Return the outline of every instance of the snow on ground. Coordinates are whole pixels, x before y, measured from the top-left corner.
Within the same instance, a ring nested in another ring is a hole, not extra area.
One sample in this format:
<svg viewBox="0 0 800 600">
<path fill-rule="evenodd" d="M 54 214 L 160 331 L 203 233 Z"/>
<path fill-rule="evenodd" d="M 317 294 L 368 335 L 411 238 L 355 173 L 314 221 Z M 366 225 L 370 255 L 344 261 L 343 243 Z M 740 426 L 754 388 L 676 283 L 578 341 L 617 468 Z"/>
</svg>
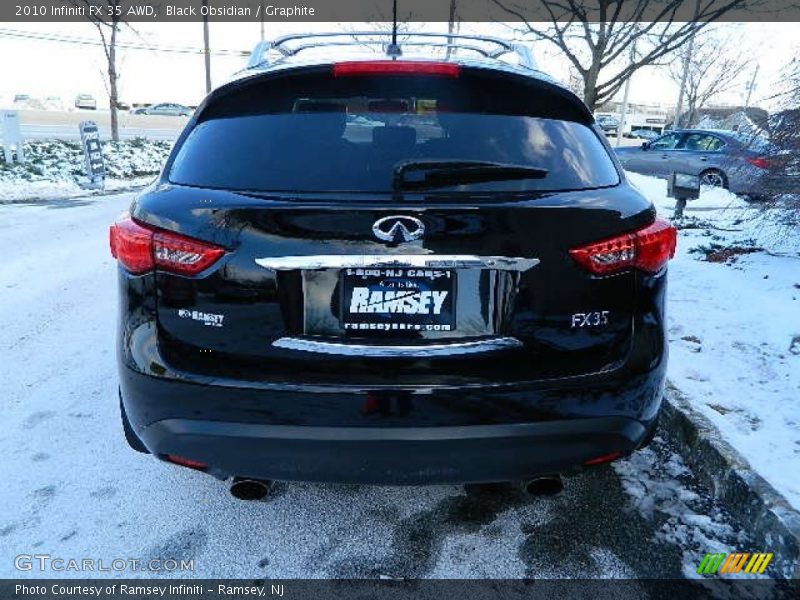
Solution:
<svg viewBox="0 0 800 600">
<path fill-rule="evenodd" d="M 703 189 L 699 201 L 690 201 L 681 226 L 676 257 L 670 265 L 668 308 L 670 349 L 669 378 L 720 430 L 722 434 L 793 506 L 800 508 L 800 320 L 800 229 L 785 222 L 786 212 L 774 208 L 763 210 L 721 189 Z M 675 201 L 666 197 L 666 181 L 629 173 L 631 181 L 654 202 L 662 216 L 671 217 Z"/>
<path fill-rule="evenodd" d="M 739 540 L 720 509 L 693 488 L 692 478 L 662 441 L 612 468 L 601 467 L 566 479 L 564 493 L 550 497 L 530 497 L 511 487 L 470 486 L 390 487 L 278 484 L 270 502 L 245 503 L 231 498 L 224 484 L 202 474 L 162 463 L 127 448 L 119 421 L 115 356 L 116 268 L 107 246 L 107 225 L 131 203 L 131 194 L 84 199 L 0 207 L 0 314 L 4 315 L 0 336 L 2 395 L 0 399 L 0 451 L 4 484 L 0 492 L 0 577 L 18 577 L 13 558 L 20 554 L 48 554 L 54 558 L 126 559 L 169 558 L 194 561 L 194 570 L 169 575 L 204 577 L 290 578 L 295 577 L 570 577 L 574 578 L 613 577 L 668 578 L 691 574 L 705 551 L 737 549 Z M 108 576 L 102 572 L 34 571 L 26 576 L 53 577 Z M 126 569 L 124 576 L 155 575 Z"/>
<path fill-rule="evenodd" d="M 656 437 L 650 446 L 633 454 L 628 460 L 615 463 L 614 468 L 620 477 L 624 488 L 631 497 L 633 505 L 647 518 L 657 518 L 660 524 L 655 533 L 655 537 L 677 546 L 683 553 L 683 575 L 688 578 L 699 578 L 695 570 L 706 553 L 728 552 L 728 548 L 746 546 L 747 541 L 742 532 L 732 525 L 723 509 L 693 489 L 691 473 L 682 460 L 666 443 L 662 437 Z"/>
<path fill-rule="evenodd" d="M 68 180 L 48 181 L 18 181 L 10 182 L 0 180 L 0 204 L 9 203 L 32 203 L 57 200 L 68 198 L 81 198 L 90 195 L 100 195 L 145 187 L 154 181 L 154 176 L 126 179 L 110 178 L 106 180 L 104 190 L 91 191 L 80 186 L 77 182 Z"/>
<path fill-rule="evenodd" d="M 79 184 L 85 181 L 83 152 L 80 143 L 60 140 L 28 141 L 24 146 L 26 162 L 5 163 L 0 153 L 0 203 L 48 200 L 87 196 L 87 191 Z M 116 142 L 104 142 L 103 149 L 106 171 L 106 192 L 141 187 L 152 181 L 160 171 L 171 148 L 171 142 L 147 140 L 141 138 Z"/>
</svg>

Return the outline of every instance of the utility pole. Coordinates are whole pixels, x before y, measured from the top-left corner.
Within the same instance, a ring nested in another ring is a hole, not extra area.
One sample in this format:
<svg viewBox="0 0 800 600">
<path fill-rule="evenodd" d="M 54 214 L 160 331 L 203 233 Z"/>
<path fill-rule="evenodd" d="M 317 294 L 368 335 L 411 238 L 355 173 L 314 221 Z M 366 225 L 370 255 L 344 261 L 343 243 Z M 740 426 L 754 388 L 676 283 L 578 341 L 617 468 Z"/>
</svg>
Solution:
<svg viewBox="0 0 800 600">
<path fill-rule="evenodd" d="M 676 129 L 680 127 L 681 114 L 689 68 L 693 53 L 696 30 L 691 34 L 683 61 L 683 70 L 677 103 L 672 128 Z M 695 11 L 695 22 L 700 10 L 700 4 L 701 0 L 696 0 Z"/>
<path fill-rule="evenodd" d="M 450 0 L 449 12 L 448 29 L 448 34 L 453 34 L 456 27 L 456 8 L 457 0 Z M 446 59 L 449 60 L 451 55 L 453 40 L 452 36 L 447 38 Z"/>
<path fill-rule="evenodd" d="M 626 118 L 628 110 L 630 86 L 632 77 L 628 77 L 625 83 L 622 108 L 618 125 L 615 146 L 619 147 L 620 145 L 626 123 Z"/>
<path fill-rule="evenodd" d="M 632 77 L 632 73 L 626 80 L 624 89 L 623 102 L 617 130 L 615 146 L 619 147 L 625 128 L 629 102 L 629 96 Z M 636 63 L 637 55 L 636 41 L 634 41 L 631 50 L 631 63 Z"/>
<path fill-rule="evenodd" d="M 693 53 L 694 41 L 694 34 L 692 34 L 687 47 L 683 62 L 683 70 L 675 113 L 673 121 L 673 129 L 679 129 L 682 113 L 682 108 L 689 69 Z"/>
<path fill-rule="evenodd" d="M 209 36 L 209 22 L 207 12 L 209 0 L 203 0 L 204 13 L 203 20 L 204 46 L 205 72 L 206 93 L 210 93 L 212 88 L 211 79 L 211 62 Z"/>
<path fill-rule="evenodd" d="M 265 39 L 265 31 L 264 8 L 264 4 L 263 0 L 261 0 L 260 3 L 260 40 L 262 43 Z"/>
<path fill-rule="evenodd" d="M 750 103 L 753 90 L 754 91 L 756 79 L 759 71 L 760 66 L 761 65 L 757 64 L 754 71 L 752 78 L 747 87 L 747 93 L 745 105 L 745 111 L 750 107 Z"/>
</svg>

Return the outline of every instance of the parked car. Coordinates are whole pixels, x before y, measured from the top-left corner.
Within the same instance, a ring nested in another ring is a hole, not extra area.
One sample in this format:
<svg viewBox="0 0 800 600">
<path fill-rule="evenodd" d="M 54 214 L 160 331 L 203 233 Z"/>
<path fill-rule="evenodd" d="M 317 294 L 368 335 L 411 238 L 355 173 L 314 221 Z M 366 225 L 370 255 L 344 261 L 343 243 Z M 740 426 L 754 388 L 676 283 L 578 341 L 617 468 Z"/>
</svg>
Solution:
<svg viewBox="0 0 800 600">
<path fill-rule="evenodd" d="M 44 108 L 42 101 L 27 94 L 16 94 L 14 97 L 14 104 L 17 108 L 21 108 L 35 110 L 40 110 Z"/>
<path fill-rule="evenodd" d="M 601 115 L 597 117 L 597 123 L 601 128 L 606 135 L 612 135 L 616 136 L 618 131 L 619 123 L 618 119 L 611 116 Z"/>
<path fill-rule="evenodd" d="M 612 461 L 646 445 L 656 429 L 666 371 L 665 298 L 667 263 L 675 251 L 676 229 L 657 217 L 652 203 L 628 183 L 582 100 L 534 69 L 489 59 L 467 60 L 454 53 L 449 60 L 325 59 L 307 62 L 289 57 L 253 68 L 209 94 L 172 150 L 158 182 L 140 195 L 110 231 L 111 252 L 118 262 L 120 307 L 118 350 L 122 423 L 130 447 L 163 460 L 231 480 L 237 497 L 262 497 L 273 479 L 383 484 L 557 480 L 556 474 Z"/>
<path fill-rule="evenodd" d="M 780 164 L 786 160 L 785 153 L 762 138 L 745 136 L 731 131 L 696 129 L 672 130 L 651 141 L 644 141 L 640 147 L 621 147 L 615 149 L 618 157 L 625 169 L 644 174 L 667 178 L 674 171 L 700 176 L 701 184 L 726 188 L 735 193 L 756 198 L 790 183 L 780 172 Z"/>
<path fill-rule="evenodd" d="M 60 96 L 47 96 L 45 99 L 43 104 L 45 109 L 50 110 L 63 110 L 64 106 L 63 102 Z"/>
<path fill-rule="evenodd" d="M 97 102 L 95 98 L 90 94 L 80 94 L 76 96 L 74 105 L 76 109 L 93 110 L 97 110 Z"/>
<path fill-rule="evenodd" d="M 193 112 L 192 109 L 182 105 L 173 103 L 159 103 L 145 108 L 135 114 L 161 115 L 164 116 L 191 116 Z M 140 109 L 134 109 L 138 111 Z"/>
</svg>

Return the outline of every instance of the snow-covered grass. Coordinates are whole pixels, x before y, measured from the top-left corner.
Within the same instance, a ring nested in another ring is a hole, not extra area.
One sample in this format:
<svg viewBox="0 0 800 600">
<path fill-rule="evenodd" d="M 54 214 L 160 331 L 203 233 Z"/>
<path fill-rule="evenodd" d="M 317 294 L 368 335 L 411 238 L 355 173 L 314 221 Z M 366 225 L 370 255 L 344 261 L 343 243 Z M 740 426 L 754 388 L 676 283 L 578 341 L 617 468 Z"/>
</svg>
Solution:
<svg viewBox="0 0 800 600">
<path fill-rule="evenodd" d="M 719 429 L 724 437 L 777 489 L 794 505 L 800 509 L 800 334 L 800 229 L 796 224 L 799 207 L 772 207 L 765 209 L 749 204 L 722 189 L 703 189 L 699 201 L 690 201 L 683 220 L 677 223 L 680 228 L 677 254 L 670 266 L 668 313 L 670 349 L 669 377 Z M 655 203 L 661 216 L 671 217 L 675 201 L 666 197 L 666 181 L 629 173 L 632 182 Z"/>
<path fill-rule="evenodd" d="M 5 163 L 0 154 L 0 202 L 47 200 L 59 198 L 84 196 L 88 193 L 80 184 L 85 181 L 83 152 L 79 142 L 56 140 L 26 142 L 24 146 L 26 162 Z M 103 151 L 107 173 L 106 190 L 113 191 L 119 189 L 144 185 L 153 179 L 159 172 L 171 148 L 171 142 L 150 140 L 138 138 L 117 142 L 104 142 Z"/>
</svg>

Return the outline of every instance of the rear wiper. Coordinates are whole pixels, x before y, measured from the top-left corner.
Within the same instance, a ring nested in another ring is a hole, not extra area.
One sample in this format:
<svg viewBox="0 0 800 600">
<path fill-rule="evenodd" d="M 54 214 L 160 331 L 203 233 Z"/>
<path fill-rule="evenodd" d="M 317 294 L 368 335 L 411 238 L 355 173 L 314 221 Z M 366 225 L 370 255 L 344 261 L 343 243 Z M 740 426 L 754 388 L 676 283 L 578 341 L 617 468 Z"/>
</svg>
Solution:
<svg viewBox="0 0 800 600">
<path fill-rule="evenodd" d="M 519 165 L 485 161 L 467 160 L 451 160 L 442 159 L 438 160 L 406 160 L 396 163 L 393 170 L 393 190 L 415 190 L 475 183 L 522 179 L 540 179 L 547 176 L 549 170 L 541 168 Z M 421 177 L 408 180 L 404 177 L 407 173 L 421 171 Z"/>
</svg>

